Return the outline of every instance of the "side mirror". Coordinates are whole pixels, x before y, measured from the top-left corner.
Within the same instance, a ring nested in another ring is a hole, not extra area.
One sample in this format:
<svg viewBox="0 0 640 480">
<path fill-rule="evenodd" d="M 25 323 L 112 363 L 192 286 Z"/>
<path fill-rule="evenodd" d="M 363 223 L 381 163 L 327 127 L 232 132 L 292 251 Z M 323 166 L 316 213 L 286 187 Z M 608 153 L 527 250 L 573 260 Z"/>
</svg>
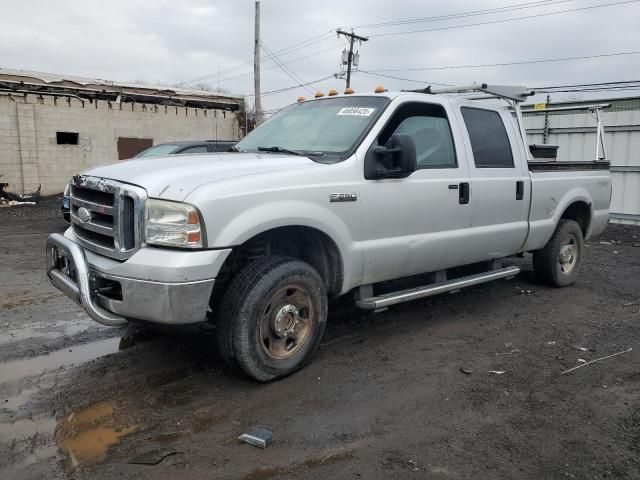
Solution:
<svg viewBox="0 0 640 480">
<path fill-rule="evenodd" d="M 372 146 L 365 157 L 365 162 L 364 171 L 366 179 L 405 178 L 415 171 L 417 162 L 416 157 L 416 149 L 414 139 L 408 134 L 400 133 L 396 133 L 391 136 L 389 143 L 390 147 L 375 145 Z"/>
</svg>

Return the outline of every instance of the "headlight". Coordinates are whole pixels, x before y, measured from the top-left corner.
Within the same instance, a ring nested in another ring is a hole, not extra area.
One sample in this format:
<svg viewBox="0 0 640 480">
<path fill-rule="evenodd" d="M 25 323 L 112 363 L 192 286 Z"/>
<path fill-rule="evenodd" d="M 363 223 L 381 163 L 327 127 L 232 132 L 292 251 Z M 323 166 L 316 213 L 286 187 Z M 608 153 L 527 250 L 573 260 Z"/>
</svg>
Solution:
<svg viewBox="0 0 640 480">
<path fill-rule="evenodd" d="M 183 203 L 152 199 L 148 199 L 145 204 L 145 240 L 148 244 L 193 248 L 202 248 L 204 244 L 204 237 L 198 213 L 194 207 Z"/>
<path fill-rule="evenodd" d="M 64 197 L 69 197 L 70 195 L 71 185 L 72 184 L 68 183 L 65 188 L 63 194 Z"/>
</svg>

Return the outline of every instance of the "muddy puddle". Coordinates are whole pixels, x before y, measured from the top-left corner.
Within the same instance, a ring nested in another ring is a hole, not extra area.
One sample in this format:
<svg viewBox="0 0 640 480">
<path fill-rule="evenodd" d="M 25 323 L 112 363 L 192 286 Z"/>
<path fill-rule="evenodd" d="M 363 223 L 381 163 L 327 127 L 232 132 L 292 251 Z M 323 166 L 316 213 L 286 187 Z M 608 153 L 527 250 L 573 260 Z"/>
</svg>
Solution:
<svg viewBox="0 0 640 480">
<path fill-rule="evenodd" d="M 119 443 L 121 438 L 136 431 L 139 427 L 127 423 L 122 411 L 116 410 L 113 402 L 106 401 L 94 404 L 80 411 L 72 413 L 58 422 L 56 432 L 56 443 L 60 451 L 65 457 L 63 463 L 68 467 L 87 466 L 102 462 L 106 459 L 109 448 Z"/>
<path fill-rule="evenodd" d="M 14 412 L 18 410 L 40 392 L 54 386 L 60 369 L 77 366 L 100 357 L 117 352 L 121 349 L 121 338 L 112 338 L 74 346 L 36 357 L 14 360 L 0 363 L 0 411 L 7 412 Z"/>
<path fill-rule="evenodd" d="M 35 376 L 64 367 L 81 364 L 99 357 L 114 353 L 119 350 L 120 338 L 116 337 L 75 346 L 62 350 L 55 351 L 49 354 L 24 359 L 16 360 L 0 363 L 0 384 L 15 382 L 25 378 Z"/>
<path fill-rule="evenodd" d="M 57 420 L 53 417 L 37 419 L 23 419 L 0 425 L 0 440 L 12 439 L 13 460 L 4 473 L 14 475 L 36 462 L 49 459 L 58 459 L 57 464 L 68 474 L 77 468 L 104 462 L 107 458 L 109 449 L 118 444 L 122 438 L 136 431 L 139 427 L 128 422 L 126 412 L 112 401 L 102 401 L 77 411 L 69 413 Z"/>
<path fill-rule="evenodd" d="M 89 329 L 91 325 L 83 313 L 76 313 L 75 318 L 70 320 L 67 317 L 64 321 L 58 322 L 35 322 L 23 324 L 18 328 L 8 329 L 0 334 L 0 345 L 36 338 L 48 339 L 52 339 L 72 336 L 83 332 Z M 73 312 L 69 312 L 68 317 L 73 316 Z"/>
</svg>

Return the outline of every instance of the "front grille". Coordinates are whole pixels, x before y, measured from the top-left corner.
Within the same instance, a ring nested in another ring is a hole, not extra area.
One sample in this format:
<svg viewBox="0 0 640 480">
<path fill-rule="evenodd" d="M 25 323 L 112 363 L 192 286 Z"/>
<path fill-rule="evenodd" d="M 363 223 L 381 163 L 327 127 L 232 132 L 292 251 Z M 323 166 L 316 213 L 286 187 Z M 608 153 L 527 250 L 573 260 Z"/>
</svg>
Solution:
<svg viewBox="0 0 640 480">
<path fill-rule="evenodd" d="M 91 202 L 108 206 L 114 206 L 115 196 L 113 193 L 89 189 L 84 187 L 72 186 L 71 190 L 72 196 L 79 199 L 84 200 Z"/>
<path fill-rule="evenodd" d="M 79 176 L 74 178 L 71 190 L 71 206 L 70 211 L 73 230 L 80 244 L 84 247 L 97 253 L 119 260 L 126 260 L 142 245 L 141 218 L 146 192 L 141 188 L 119 182 L 93 177 Z"/>
<path fill-rule="evenodd" d="M 115 242 L 113 236 L 105 235 L 85 229 L 76 225 L 74 229 L 76 236 L 89 242 L 104 248 L 113 249 L 115 248 Z"/>
</svg>

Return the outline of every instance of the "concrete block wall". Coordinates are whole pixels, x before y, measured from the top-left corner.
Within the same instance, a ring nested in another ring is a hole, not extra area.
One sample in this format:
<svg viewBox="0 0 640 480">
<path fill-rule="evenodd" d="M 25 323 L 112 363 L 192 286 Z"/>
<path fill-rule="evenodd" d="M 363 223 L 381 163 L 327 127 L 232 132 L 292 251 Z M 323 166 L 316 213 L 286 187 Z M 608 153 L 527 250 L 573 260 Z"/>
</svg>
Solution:
<svg viewBox="0 0 640 480">
<path fill-rule="evenodd" d="M 219 110 L 209 110 L 179 107 L 169 107 L 128 103 L 110 105 L 104 101 L 91 103 L 74 98 L 46 97 L 39 99 L 34 95 L 14 97 L 0 96 L 0 173 L 4 182 L 10 183 L 10 190 L 20 193 L 33 190 L 41 183 L 43 195 L 61 192 L 71 176 L 94 166 L 118 161 L 117 137 L 152 138 L 154 144 L 180 140 L 204 140 L 217 138 L 221 140 L 238 140 L 241 133 L 238 125 L 236 113 Z M 79 133 L 78 145 L 57 145 L 56 135 L 58 131 Z"/>
<path fill-rule="evenodd" d="M 8 97 L 0 97 L 0 176 L 0 182 L 5 183 L 11 183 L 9 187 L 21 192 L 23 187 L 22 178 L 22 171 L 20 149 L 20 140 L 18 128 L 17 111 L 16 103 L 8 99 Z"/>
</svg>

